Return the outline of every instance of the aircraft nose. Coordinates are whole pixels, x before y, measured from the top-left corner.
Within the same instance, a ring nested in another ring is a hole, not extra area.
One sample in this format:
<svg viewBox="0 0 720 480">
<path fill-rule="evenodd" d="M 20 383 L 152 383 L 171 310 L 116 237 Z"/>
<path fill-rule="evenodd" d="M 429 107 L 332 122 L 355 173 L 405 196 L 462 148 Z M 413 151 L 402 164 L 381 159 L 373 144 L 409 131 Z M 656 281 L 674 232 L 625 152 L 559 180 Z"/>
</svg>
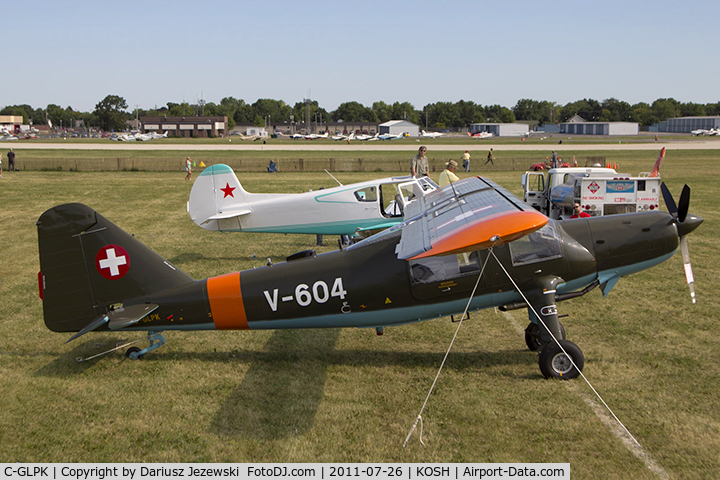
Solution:
<svg viewBox="0 0 720 480">
<path fill-rule="evenodd" d="M 687 215 L 683 222 L 679 222 L 677 226 L 678 230 L 679 236 L 684 236 L 690 233 L 700 226 L 704 220 L 703 218 L 693 214 L 687 214 Z"/>
</svg>

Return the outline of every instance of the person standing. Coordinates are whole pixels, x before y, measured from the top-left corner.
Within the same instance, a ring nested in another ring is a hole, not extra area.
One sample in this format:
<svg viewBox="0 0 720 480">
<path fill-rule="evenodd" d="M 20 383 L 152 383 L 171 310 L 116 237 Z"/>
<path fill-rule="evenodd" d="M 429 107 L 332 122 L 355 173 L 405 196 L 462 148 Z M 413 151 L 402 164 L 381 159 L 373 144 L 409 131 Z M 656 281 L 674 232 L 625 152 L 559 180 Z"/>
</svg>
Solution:
<svg viewBox="0 0 720 480">
<path fill-rule="evenodd" d="M 492 163 L 490 164 L 494 165 L 494 159 L 493 150 L 491 147 L 488 153 L 487 158 L 487 159 L 485 163 L 486 166 L 488 163 Z"/>
<path fill-rule="evenodd" d="M 15 171 L 15 153 L 11 147 L 7 155 L 8 161 L 8 167 L 9 171 Z"/>
<path fill-rule="evenodd" d="M 189 180 L 191 179 L 192 167 L 192 163 L 191 159 L 188 155 L 186 158 L 185 165 L 185 170 L 187 173 L 185 180 Z"/>
<path fill-rule="evenodd" d="M 465 173 L 469 172 L 471 156 L 470 157 L 469 151 L 467 151 L 463 154 L 462 159 L 462 164 L 465 169 Z"/>
<path fill-rule="evenodd" d="M 450 183 L 458 181 L 459 179 L 454 173 L 458 165 L 454 160 L 450 160 L 446 165 L 446 169 L 441 172 L 439 179 L 439 186 L 442 187 Z"/>
<path fill-rule="evenodd" d="M 418 151 L 418 153 L 411 159 L 410 168 L 410 172 L 413 177 L 424 176 L 428 176 L 429 168 L 428 160 L 425 154 L 427 150 L 425 146 L 421 146 Z"/>
<path fill-rule="evenodd" d="M 572 216 L 570 216 L 571 220 L 573 218 L 587 218 L 591 217 L 591 215 L 585 211 L 582 210 L 580 204 L 575 202 L 574 207 L 574 212 Z"/>
</svg>

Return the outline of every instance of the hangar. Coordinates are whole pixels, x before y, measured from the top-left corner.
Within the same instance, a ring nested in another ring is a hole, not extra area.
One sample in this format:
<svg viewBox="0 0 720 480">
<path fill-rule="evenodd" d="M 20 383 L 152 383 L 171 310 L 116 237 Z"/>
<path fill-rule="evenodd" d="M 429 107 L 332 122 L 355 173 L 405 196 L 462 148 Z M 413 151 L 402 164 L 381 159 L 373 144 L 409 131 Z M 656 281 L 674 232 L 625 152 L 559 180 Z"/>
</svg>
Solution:
<svg viewBox="0 0 720 480">
<path fill-rule="evenodd" d="M 469 125 L 469 132 L 473 134 L 481 132 L 489 132 L 496 136 L 526 136 L 529 132 L 529 124 L 513 123 L 474 123 Z"/>
<path fill-rule="evenodd" d="M 189 116 L 185 117 L 157 116 L 140 116 L 139 120 L 142 126 L 141 131 L 145 133 L 153 132 L 162 134 L 167 131 L 169 136 L 182 137 L 221 137 L 227 135 L 227 129 L 228 121 L 227 116 Z"/>
<path fill-rule="evenodd" d="M 406 132 L 410 137 L 418 137 L 420 134 L 420 129 L 418 125 L 406 120 L 390 120 L 392 121 L 385 122 L 378 125 L 378 134 L 384 134 L 398 135 Z"/>
<path fill-rule="evenodd" d="M 720 116 L 693 116 L 691 117 L 671 118 L 666 120 L 664 131 L 678 133 L 689 133 L 694 130 L 703 130 L 720 129 Z"/>
<path fill-rule="evenodd" d="M 575 115 L 567 121 L 559 124 L 559 132 L 566 134 L 589 135 L 639 135 L 639 124 L 635 122 L 587 122 L 580 115 Z"/>
</svg>

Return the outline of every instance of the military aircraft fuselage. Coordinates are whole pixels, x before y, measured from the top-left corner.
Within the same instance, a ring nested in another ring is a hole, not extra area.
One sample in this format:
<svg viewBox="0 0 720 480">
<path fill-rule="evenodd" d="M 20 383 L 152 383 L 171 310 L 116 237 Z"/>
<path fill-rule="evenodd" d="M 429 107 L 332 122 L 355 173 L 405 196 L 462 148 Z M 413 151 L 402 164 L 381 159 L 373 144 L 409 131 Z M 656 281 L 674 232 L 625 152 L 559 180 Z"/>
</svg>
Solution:
<svg viewBox="0 0 720 480">
<path fill-rule="evenodd" d="M 259 329 L 349 327 L 379 327 L 409 323 L 463 312 L 474 289 L 469 309 L 474 310 L 523 302 L 510 276 L 521 290 L 538 291 L 538 285 L 555 285 L 559 296 L 598 282 L 606 295 L 620 277 L 649 268 L 671 257 L 678 247 L 678 232 L 671 215 L 663 212 L 650 212 L 550 222 L 540 230 L 512 243 L 474 252 L 410 260 L 398 260 L 395 250 L 400 233 L 371 238 L 344 249 L 317 255 L 310 251 L 286 262 L 198 281 L 150 295 L 124 300 L 124 306 L 144 303 L 157 304 L 159 308 L 128 329 L 156 330 Z"/>
</svg>

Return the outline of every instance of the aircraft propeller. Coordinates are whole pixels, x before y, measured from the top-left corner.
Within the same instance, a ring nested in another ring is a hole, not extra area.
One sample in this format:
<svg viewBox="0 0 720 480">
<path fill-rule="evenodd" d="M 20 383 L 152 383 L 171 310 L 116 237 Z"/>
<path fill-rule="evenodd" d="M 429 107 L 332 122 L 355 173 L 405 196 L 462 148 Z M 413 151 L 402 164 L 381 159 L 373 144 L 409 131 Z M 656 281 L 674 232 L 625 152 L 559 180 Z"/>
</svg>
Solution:
<svg viewBox="0 0 720 480">
<path fill-rule="evenodd" d="M 664 182 L 661 185 L 662 195 L 669 212 L 673 216 L 678 232 L 680 240 L 680 245 L 686 278 L 690 291 L 692 302 L 696 303 L 694 287 L 694 278 L 690 261 L 687 239 L 687 234 L 691 232 L 701 224 L 703 220 L 702 218 L 692 214 L 688 214 L 690 195 L 690 186 L 684 185 L 678 205 Z"/>
</svg>

